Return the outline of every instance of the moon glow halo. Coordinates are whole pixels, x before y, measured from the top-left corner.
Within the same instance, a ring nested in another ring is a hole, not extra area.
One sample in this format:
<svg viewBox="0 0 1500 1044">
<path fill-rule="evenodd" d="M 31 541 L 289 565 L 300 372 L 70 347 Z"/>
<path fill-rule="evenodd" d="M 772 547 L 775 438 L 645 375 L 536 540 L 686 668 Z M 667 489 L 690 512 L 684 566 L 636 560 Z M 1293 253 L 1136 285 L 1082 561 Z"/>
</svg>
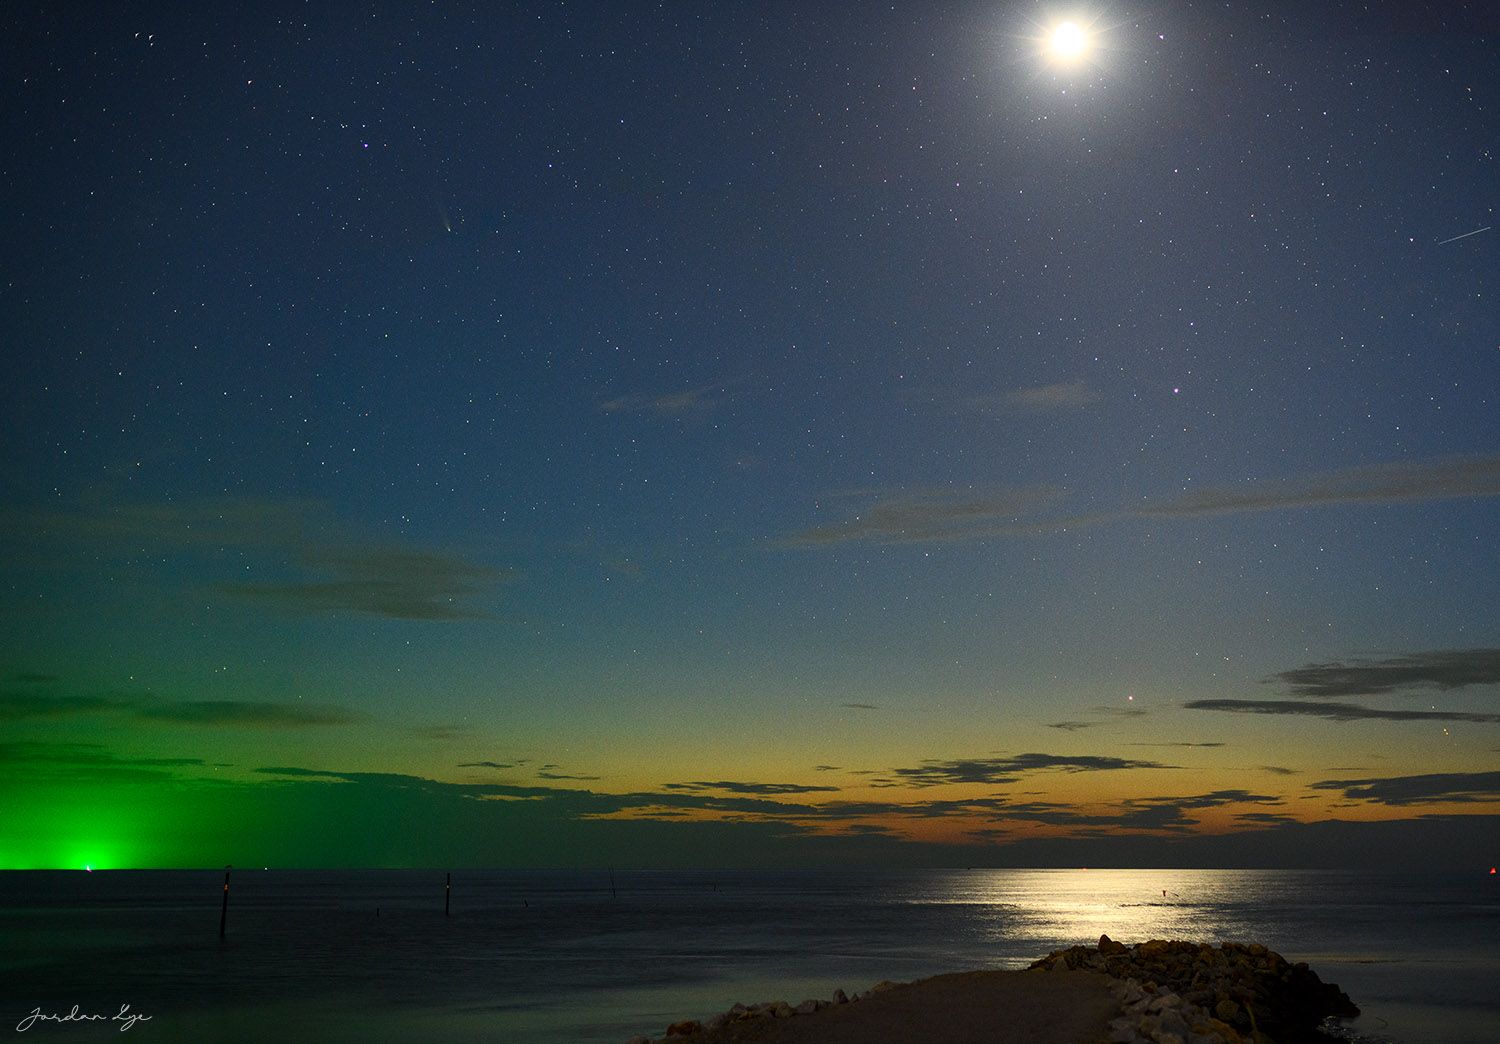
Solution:
<svg viewBox="0 0 1500 1044">
<path fill-rule="evenodd" d="M 1089 34 L 1079 25 L 1071 20 L 1057 23 L 1047 35 L 1047 52 L 1055 60 L 1065 63 L 1071 63 L 1080 59 L 1090 48 Z"/>
</svg>

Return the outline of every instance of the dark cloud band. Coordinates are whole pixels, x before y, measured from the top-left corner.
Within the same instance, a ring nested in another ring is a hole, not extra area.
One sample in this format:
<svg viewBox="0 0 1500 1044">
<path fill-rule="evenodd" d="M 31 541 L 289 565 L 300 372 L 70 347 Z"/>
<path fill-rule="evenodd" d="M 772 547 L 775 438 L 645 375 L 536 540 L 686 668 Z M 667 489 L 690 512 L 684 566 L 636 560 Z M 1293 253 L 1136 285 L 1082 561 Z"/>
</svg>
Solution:
<svg viewBox="0 0 1500 1044">
<path fill-rule="evenodd" d="M 1311 789 L 1340 791 L 1346 799 L 1393 806 L 1436 803 L 1467 803 L 1500 801 L 1500 771 L 1470 773 L 1444 773 L 1375 778 L 1326 780 L 1310 784 Z"/>
<path fill-rule="evenodd" d="M 1365 720 L 1434 722 L 1441 721 L 1484 723 L 1500 722 L 1500 714 L 1450 711 L 1387 710 L 1331 701 L 1206 699 L 1189 701 L 1183 704 L 1186 709 L 1248 714 L 1310 716 L 1342 722 Z"/>
<path fill-rule="evenodd" d="M 167 722 L 190 725 L 277 729 L 345 725 L 362 720 L 362 715 L 346 708 L 297 703 L 250 701 L 166 701 L 147 696 L 40 696 L 23 693 L 2 693 L 0 697 L 0 721 L 47 720 L 90 717 L 121 716 L 152 722 Z"/>
<path fill-rule="evenodd" d="M 1273 676 L 1286 685 L 1293 695 L 1326 698 L 1374 695 L 1406 689 L 1430 689 L 1450 691 L 1472 686 L 1500 684 L 1500 648 L 1481 648 L 1434 650 L 1349 664 L 1338 662 L 1308 664 Z"/>
<path fill-rule="evenodd" d="M 1006 757 L 923 762 L 920 766 L 893 769 L 891 775 L 899 783 L 920 787 L 950 784 L 994 784 L 1013 783 L 1028 774 L 1045 771 L 1079 772 L 1172 767 L 1157 762 L 1105 756 L 1065 756 L 1036 753 L 1026 753 Z"/>
</svg>

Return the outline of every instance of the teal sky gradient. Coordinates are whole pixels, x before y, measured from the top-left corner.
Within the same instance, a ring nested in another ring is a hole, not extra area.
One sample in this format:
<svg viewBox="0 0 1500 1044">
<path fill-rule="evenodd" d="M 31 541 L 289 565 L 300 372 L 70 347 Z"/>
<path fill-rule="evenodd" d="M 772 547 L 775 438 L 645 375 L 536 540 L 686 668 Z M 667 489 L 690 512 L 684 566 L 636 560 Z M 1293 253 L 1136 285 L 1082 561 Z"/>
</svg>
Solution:
<svg viewBox="0 0 1500 1044">
<path fill-rule="evenodd" d="M 0 399 L 0 730 L 15 759 L 1 777 L 0 866 L 66 864 L 67 831 L 98 807 L 135 826 L 134 859 L 189 865 L 253 863 L 423 865 L 466 861 L 447 837 L 469 838 L 472 865 L 737 863 L 907 862 L 1146 861 L 1158 850 L 1231 866 L 1260 847 L 1283 866 L 1424 841 L 1455 860 L 1478 858 L 1451 817 L 1500 815 L 1499 449 L 1493 134 L 1500 70 L 1484 5 L 1327 4 L 1310 11 L 1095 10 L 1091 59 L 1064 69 L 1040 50 L 1053 11 L 1024 3 L 559 8 L 543 3 L 466 13 L 370 5 L 360 17 L 292 8 L 12 12 L 0 64 L 17 104 L 1 116 L 0 227 L 15 246 L 0 293 L 13 370 Z M 318 824 L 391 823 L 378 845 Z"/>
</svg>

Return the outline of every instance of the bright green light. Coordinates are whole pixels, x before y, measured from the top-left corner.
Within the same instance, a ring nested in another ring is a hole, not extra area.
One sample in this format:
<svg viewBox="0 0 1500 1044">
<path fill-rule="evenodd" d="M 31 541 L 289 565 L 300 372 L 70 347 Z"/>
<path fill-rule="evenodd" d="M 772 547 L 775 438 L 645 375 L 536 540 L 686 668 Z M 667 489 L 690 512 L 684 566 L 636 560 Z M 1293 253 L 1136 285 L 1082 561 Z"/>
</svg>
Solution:
<svg viewBox="0 0 1500 1044">
<path fill-rule="evenodd" d="M 132 787 L 113 788 L 87 783 L 74 786 L 51 784 L 23 790 L 7 788 L 0 795 L 0 869 L 66 869 L 89 872 L 141 865 L 141 840 L 151 836 L 153 823 L 147 795 Z"/>
</svg>

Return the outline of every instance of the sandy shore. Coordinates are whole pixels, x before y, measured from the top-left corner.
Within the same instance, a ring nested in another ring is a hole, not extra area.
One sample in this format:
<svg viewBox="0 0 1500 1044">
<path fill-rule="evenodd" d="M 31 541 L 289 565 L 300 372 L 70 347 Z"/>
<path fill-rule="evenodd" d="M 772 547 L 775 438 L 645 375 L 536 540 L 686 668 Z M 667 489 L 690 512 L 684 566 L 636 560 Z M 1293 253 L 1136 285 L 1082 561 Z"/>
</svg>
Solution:
<svg viewBox="0 0 1500 1044">
<path fill-rule="evenodd" d="M 719 1030 L 666 1039 L 701 1044 L 908 1044 L 919 1041 L 940 1041 L 944 1044 L 1091 1044 L 1107 1040 L 1109 1020 L 1119 1013 L 1119 1003 L 1109 991 L 1105 975 L 1084 971 L 1039 974 L 1016 971 L 972 971 L 937 976 L 875 993 L 857 1003 L 837 1005 L 791 1019 L 755 1019 L 732 1023 Z"/>
</svg>

